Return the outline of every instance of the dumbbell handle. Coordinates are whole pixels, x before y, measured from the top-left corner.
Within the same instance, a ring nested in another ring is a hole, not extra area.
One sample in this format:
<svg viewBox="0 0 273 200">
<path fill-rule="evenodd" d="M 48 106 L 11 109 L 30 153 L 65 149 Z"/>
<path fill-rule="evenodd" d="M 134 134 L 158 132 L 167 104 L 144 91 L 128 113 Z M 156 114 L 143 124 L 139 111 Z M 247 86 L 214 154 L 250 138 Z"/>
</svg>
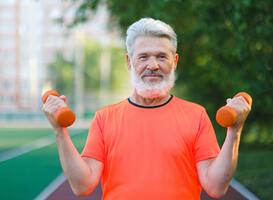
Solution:
<svg viewBox="0 0 273 200">
<path fill-rule="evenodd" d="M 223 127 L 227 127 L 231 126 L 236 122 L 237 118 L 237 112 L 232 108 L 228 106 L 224 106 L 219 109 L 218 110 L 216 114 L 216 119 L 217 123 Z M 249 105 L 252 105 L 252 99 L 250 95 L 248 93 L 244 92 L 240 92 L 235 95 L 236 96 L 241 96 L 246 100 Z"/>
<path fill-rule="evenodd" d="M 73 124 L 76 118 L 74 113 L 72 112 L 70 108 L 66 106 L 66 107 L 59 108 L 54 115 L 55 120 L 59 126 L 63 127 L 67 127 Z M 60 94 L 55 90 L 47 90 L 42 96 L 42 102 L 45 103 L 49 95 L 58 96 L 59 98 Z"/>
</svg>

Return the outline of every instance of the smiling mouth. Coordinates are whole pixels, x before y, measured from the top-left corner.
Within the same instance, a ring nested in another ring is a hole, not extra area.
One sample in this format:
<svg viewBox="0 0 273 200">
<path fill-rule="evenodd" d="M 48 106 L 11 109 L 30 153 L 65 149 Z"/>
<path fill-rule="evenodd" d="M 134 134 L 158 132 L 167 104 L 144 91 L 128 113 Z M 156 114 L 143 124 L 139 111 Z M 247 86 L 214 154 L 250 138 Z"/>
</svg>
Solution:
<svg viewBox="0 0 273 200">
<path fill-rule="evenodd" d="M 157 82 L 161 82 L 163 80 L 163 76 L 162 75 L 158 75 L 152 74 L 154 75 L 144 75 L 142 76 L 142 80 L 145 82 L 151 82 L 149 83 Z"/>
</svg>

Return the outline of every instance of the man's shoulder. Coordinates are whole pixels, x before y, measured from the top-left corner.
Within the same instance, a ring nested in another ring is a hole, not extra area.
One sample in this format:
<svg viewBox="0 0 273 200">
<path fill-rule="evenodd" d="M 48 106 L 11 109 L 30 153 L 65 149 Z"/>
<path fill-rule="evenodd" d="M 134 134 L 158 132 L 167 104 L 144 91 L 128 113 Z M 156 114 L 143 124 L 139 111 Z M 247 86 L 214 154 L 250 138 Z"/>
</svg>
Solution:
<svg viewBox="0 0 273 200">
<path fill-rule="evenodd" d="M 112 113 L 122 109 L 126 106 L 128 100 L 126 99 L 123 100 L 119 102 L 107 105 L 97 110 L 97 113 L 101 114 Z"/>
<path fill-rule="evenodd" d="M 186 100 L 179 97 L 174 96 L 175 103 L 179 106 L 184 107 L 182 108 L 187 109 L 199 111 L 203 111 L 206 109 L 201 105 L 192 101 Z"/>
</svg>

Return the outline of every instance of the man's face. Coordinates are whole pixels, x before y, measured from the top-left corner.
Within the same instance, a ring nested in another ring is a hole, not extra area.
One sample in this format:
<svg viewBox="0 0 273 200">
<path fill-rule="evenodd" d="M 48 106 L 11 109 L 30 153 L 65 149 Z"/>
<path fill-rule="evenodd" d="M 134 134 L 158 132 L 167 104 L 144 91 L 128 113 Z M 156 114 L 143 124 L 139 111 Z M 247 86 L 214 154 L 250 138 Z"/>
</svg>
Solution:
<svg viewBox="0 0 273 200">
<path fill-rule="evenodd" d="M 129 67 L 134 67 L 136 72 L 144 81 L 151 82 L 158 82 L 162 80 L 164 75 L 170 74 L 171 70 L 175 69 L 177 64 L 178 59 L 178 55 L 172 52 L 172 46 L 170 41 L 168 38 L 164 38 L 143 36 L 137 38 L 133 46 L 133 52 L 130 61 L 131 66 Z"/>
<path fill-rule="evenodd" d="M 128 61 L 128 65 L 130 69 L 134 85 L 137 91 L 146 91 L 145 94 L 151 94 L 147 96 L 152 97 L 158 96 L 157 97 L 169 92 L 174 83 L 174 71 L 176 68 L 178 59 L 178 55 L 173 53 L 171 43 L 168 38 L 150 37 L 145 36 L 137 38 L 133 46 L 133 52 L 131 57 L 127 56 Z M 150 93 L 155 93 L 153 95 Z"/>
</svg>

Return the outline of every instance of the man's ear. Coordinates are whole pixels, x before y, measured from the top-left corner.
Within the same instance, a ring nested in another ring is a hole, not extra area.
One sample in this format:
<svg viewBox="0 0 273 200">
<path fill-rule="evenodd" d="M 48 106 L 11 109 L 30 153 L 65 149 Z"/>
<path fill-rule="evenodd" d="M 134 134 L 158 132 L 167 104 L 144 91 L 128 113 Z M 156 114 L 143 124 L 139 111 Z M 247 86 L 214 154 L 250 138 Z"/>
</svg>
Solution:
<svg viewBox="0 0 273 200">
<path fill-rule="evenodd" d="M 127 52 L 125 56 L 126 56 L 126 58 L 127 66 L 129 70 L 131 69 L 130 58 Z"/>
<path fill-rule="evenodd" d="M 174 56 L 174 70 L 176 70 L 179 59 L 179 55 L 176 53 Z"/>
</svg>

